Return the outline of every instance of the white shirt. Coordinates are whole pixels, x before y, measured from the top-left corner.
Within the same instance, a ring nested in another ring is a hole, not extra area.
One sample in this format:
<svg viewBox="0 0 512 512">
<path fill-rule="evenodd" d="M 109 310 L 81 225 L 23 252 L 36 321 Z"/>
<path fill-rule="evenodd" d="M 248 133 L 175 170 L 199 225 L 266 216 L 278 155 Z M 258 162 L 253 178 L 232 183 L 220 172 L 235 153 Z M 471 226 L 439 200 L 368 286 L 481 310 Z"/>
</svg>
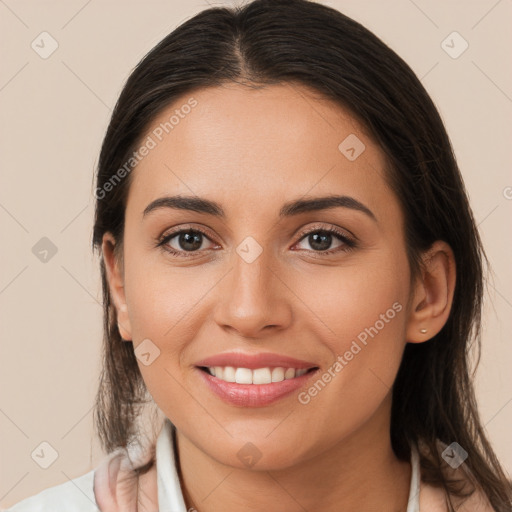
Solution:
<svg viewBox="0 0 512 512">
<path fill-rule="evenodd" d="M 5 512 L 58 512 L 62 511 L 71 512 L 101 512 L 97 505 L 94 493 L 94 470 L 62 484 L 51 487 L 12 506 Z M 157 440 L 156 449 L 158 498 L 159 512 L 187 512 L 175 464 L 174 444 L 172 440 L 172 431 L 173 427 L 170 421 L 166 419 Z M 411 451 L 411 459 L 412 471 L 407 512 L 419 512 L 420 472 L 418 451 L 414 447 Z"/>
</svg>

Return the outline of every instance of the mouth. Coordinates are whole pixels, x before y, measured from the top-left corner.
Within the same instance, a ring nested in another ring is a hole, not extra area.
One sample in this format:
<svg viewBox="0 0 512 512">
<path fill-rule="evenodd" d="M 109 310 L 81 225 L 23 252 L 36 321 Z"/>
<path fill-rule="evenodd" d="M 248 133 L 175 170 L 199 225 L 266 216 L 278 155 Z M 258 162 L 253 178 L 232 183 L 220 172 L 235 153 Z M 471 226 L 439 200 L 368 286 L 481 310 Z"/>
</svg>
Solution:
<svg viewBox="0 0 512 512">
<path fill-rule="evenodd" d="M 196 363 L 195 367 L 207 389 L 226 403 L 240 407 L 261 407 L 269 405 L 289 395 L 303 387 L 312 376 L 320 369 L 313 363 L 285 356 L 269 353 L 251 354 L 236 352 L 215 355 Z"/>
</svg>

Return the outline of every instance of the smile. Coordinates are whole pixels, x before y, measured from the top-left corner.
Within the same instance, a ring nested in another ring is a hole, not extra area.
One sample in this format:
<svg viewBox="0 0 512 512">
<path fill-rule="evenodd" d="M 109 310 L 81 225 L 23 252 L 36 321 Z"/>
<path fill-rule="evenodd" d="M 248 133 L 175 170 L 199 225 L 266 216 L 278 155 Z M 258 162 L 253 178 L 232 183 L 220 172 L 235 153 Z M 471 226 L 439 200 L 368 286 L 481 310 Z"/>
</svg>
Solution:
<svg viewBox="0 0 512 512">
<path fill-rule="evenodd" d="M 219 366 L 207 367 L 205 369 L 211 375 L 225 382 L 243 384 L 249 384 L 260 385 L 280 382 L 302 376 L 313 369 L 299 368 L 301 369 L 278 367 L 267 367 L 252 369 L 241 367 L 237 368 L 230 366 L 223 367 Z"/>
</svg>

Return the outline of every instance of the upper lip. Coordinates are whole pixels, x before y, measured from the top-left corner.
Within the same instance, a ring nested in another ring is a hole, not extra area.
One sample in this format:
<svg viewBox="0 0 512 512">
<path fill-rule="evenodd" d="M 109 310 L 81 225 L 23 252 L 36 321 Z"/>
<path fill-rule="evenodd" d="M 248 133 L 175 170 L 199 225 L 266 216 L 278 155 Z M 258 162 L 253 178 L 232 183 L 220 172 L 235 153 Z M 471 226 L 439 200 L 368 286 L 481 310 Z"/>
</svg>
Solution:
<svg viewBox="0 0 512 512">
<path fill-rule="evenodd" d="M 279 354 L 271 353 L 263 353 L 251 354 L 239 352 L 229 352 L 215 355 L 204 359 L 195 364 L 199 367 L 213 367 L 217 366 L 222 367 L 231 366 L 229 367 L 254 369 L 268 367 L 277 367 L 301 369 L 308 369 L 318 367 L 313 363 Z"/>
</svg>

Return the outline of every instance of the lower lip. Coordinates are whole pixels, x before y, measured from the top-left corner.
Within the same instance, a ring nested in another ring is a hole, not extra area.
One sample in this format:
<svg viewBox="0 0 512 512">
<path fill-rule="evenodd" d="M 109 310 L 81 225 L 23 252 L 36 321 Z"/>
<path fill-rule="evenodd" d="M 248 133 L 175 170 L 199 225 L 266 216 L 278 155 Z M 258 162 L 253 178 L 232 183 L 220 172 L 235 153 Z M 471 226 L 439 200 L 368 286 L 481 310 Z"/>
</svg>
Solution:
<svg viewBox="0 0 512 512">
<path fill-rule="evenodd" d="M 261 407 L 271 404 L 301 388 L 309 378 L 317 372 L 317 370 L 311 371 L 299 377 L 268 384 L 242 384 L 227 382 L 217 378 L 202 370 L 198 369 L 201 377 L 211 390 L 224 401 L 232 405 L 243 407 Z"/>
</svg>

